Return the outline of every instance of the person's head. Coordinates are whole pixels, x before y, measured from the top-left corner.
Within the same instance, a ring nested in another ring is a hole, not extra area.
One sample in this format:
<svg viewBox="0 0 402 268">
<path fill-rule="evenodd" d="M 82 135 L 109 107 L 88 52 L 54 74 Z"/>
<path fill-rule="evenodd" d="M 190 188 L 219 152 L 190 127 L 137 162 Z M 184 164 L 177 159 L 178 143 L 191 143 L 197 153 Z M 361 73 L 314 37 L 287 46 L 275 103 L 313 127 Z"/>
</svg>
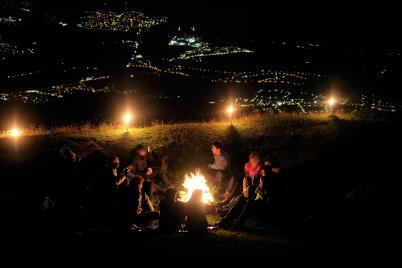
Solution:
<svg viewBox="0 0 402 268">
<path fill-rule="evenodd" d="M 147 155 L 148 154 L 148 150 L 147 149 L 144 145 L 140 144 L 141 145 L 137 145 L 135 148 L 135 153 L 139 156 L 143 157 Z"/>
<path fill-rule="evenodd" d="M 212 142 L 211 148 L 212 154 L 215 155 L 220 155 L 222 150 L 222 144 L 219 142 L 214 142 L 213 144 Z"/>
<path fill-rule="evenodd" d="M 114 156 L 112 159 L 112 168 L 114 168 L 118 169 L 120 166 L 120 160 L 118 156 Z"/>
<path fill-rule="evenodd" d="M 138 191 L 142 192 L 143 181 L 144 183 L 144 178 L 141 176 L 135 176 L 133 179 L 132 183 L 134 188 L 138 189 Z"/>
<path fill-rule="evenodd" d="M 176 190 L 172 188 L 170 188 L 166 190 L 165 195 L 165 200 L 173 202 L 176 201 Z"/>
<path fill-rule="evenodd" d="M 192 194 L 191 198 L 190 198 L 189 202 L 194 203 L 202 203 L 203 193 L 203 191 L 199 189 L 197 189 L 193 191 Z"/>
<path fill-rule="evenodd" d="M 261 164 L 262 160 L 262 159 L 259 153 L 255 152 L 251 152 L 253 153 L 250 153 L 249 157 L 249 161 L 251 165 L 251 166 L 255 167 Z"/>
<path fill-rule="evenodd" d="M 131 172 L 133 170 L 133 166 L 134 165 L 130 164 L 128 165 L 127 166 L 125 170 L 128 172 Z"/>
</svg>

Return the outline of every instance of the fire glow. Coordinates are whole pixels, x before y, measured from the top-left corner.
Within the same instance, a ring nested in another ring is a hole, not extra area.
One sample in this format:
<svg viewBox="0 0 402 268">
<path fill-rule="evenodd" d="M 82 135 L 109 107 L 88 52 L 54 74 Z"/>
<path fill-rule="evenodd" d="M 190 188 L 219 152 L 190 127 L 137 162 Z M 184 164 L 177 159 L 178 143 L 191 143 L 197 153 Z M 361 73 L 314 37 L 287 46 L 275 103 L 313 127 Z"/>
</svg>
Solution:
<svg viewBox="0 0 402 268">
<path fill-rule="evenodd" d="M 22 131 L 17 128 L 14 128 L 10 130 L 9 129 L 8 134 L 12 137 L 17 137 L 21 136 L 22 132 Z"/>
<path fill-rule="evenodd" d="M 185 191 L 180 191 L 179 194 L 179 200 L 183 202 L 188 202 L 191 198 L 192 194 L 194 190 L 202 190 L 203 194 L 202 199 L 204 204 L 211 204 L 215 201 L 214 200 L 213 196 L 208 186 L 205 178 L 199 170 L 195 170 L 197 171 L 194 173 L 188 173 L 185 175 L 185 179 L 183 185 L 185 189 Z"/>
</svg>

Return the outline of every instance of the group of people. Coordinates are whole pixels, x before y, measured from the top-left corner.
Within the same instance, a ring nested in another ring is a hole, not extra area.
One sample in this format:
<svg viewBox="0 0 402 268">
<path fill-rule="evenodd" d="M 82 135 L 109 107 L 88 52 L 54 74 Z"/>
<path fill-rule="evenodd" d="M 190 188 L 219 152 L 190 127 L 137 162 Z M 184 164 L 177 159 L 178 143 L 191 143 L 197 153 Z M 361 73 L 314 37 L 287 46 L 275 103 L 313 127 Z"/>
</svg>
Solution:
<svg viewBox="0 0 402 268">
<path fill-rule="evenodd" d="M 222 193 L 222 199 L 216 203 L 216 207 L 217 213 L 223 218 L 215 225 L 219 228 L 241 229 L 244 225 L 246 221 L 252 213 L 264 213 L 269 206 L 272 206 L 276 197 L 274 191 L 278 176 L 280 172 L 280 168 L 272 166 L 269 160 L 264 160 L 260 154 L 256 152 L 250 153 L 248 162 L 244 166 L 244 175 L 241 181 L 233 175 L 231 171 L 229 158 L 223 150 L 221 143 L 216 142 L 211 145 L 211 150 L 214 156 L 214 162 L 208 165 L 209 174 L 213 174 L 213 181 L 219 185 L 225 186 L 220 189 Z"/>
<path fill-rule="evenodd" d="M 106 168 L 103 181 L 105 185 L 102 196 L 107 204 L 117 199 L 122 212 L 132 231 L 138 231 L 147 226 L 157 226 L 153 223 L 158 222 L 160 231 L 170 233 L 176 232 L 184 228 L 190 233 L 202 233 L 207 231 L 208 225 L 205 210 L 205 205 L 202 201 L 203 192 L 199 190 L 194 191 L 189 201 L 184 203 L 177 200 L 177 194 L 168 176 L 168 157 L 163 157 L 158 166 L 154 165 L 155 160 L 147 147 L 139 145 L 133 149 L 128 165 L 121 167 L 119 157 L 114 156 Z M 264 160 L 259 153 L 254 152 L 249 155 L 249 160 L 244 166 L 244 176 L 237 176 L 232 173 L 229 156 L 224 150 L 221 142 L 214 142 L 211 146 L 211 150 L 214 160 L 202 171 L 209 184 L 217 186 L 216 211 L 222 217 L 215 227 L 220 228 L 225 228 L 241 229 L 251 214 L 257 214 L 264 211 L 274 198 L 272 189 L 280 169 L 272 166 L 269 160 Z M 68 155 L 68 158 L 75 162 L 80 161 L 81 157 L 68 148 L 64 148 L 63 153 Z M 88 147 L 93 152 L 94 144 Z M 160 202 L 154 202 L 157 198 Z"/>
</svg>

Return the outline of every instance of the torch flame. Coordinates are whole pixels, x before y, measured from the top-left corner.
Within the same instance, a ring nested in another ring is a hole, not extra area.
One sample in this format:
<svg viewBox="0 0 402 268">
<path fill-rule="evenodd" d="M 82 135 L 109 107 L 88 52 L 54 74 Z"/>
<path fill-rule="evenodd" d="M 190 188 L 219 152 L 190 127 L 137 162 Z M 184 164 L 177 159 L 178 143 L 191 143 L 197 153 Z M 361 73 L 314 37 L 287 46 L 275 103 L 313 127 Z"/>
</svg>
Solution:
<svg viewBox="0 0 402 268">
<path fill-rule="evenodd" d="M 18 129 L 18 128 L 14 128 L 10 130 L 9 133 L 12 137 L 17 137 L 21 136 L 22 133 L 21 130 Z"/>
<path fill-rule="evenodd" d="M 330 99 L 329 98 L 327 102 L 328 104 L 328 105 L 332 106 L 336 103 L 336 99 L 332 97 Z"/>
<path fill-rule="evenodd" d="M 190 199 L 194 190 L 202 190 L 203 194 L 202 199 L 203 203 L 208 204 L 214 203 L 214 199 L 212 194 L 208 186 L 205 178 L 199 170 L 195 170 L 197 171 L 194 173 L 188 173 L 185 175 L 185 179 L 183 185 L 186 190 L 184 191 L 180 191 L 179 194 L 179 201 L 186 202 L 188 202 Z"/>
<path fill-rule="evenodd" d="M 124 114 L 123 119 L 124 123 L 126 124 L 130 124 L 131 120 L 132 122 L 132 118 L 133 118 L 131 113 L 129 112 L 128 112 Z"/>
</svg>

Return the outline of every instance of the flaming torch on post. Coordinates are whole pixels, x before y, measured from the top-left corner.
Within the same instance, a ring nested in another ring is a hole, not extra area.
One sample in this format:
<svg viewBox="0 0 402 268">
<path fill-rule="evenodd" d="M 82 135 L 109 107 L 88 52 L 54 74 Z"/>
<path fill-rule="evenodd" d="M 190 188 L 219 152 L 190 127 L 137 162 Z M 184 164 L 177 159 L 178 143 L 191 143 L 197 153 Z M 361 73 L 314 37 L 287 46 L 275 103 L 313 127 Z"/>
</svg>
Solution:
<svg viewBox="0 0 402 268">
<path fill-rule="evenodd" d="M 333 115 L 334 112 L 334 106 L 335 106 L 337 101 L 336 100 L 334 97 L 330 97 L 327 101 L 327 105 L 329 106 L 329 109 Z"/>
<path fill-rule="evenodd" d="M 233 116 L 233 114 L 235 110 L 233 106 L 231 105 L 226 109 L 228 110 L 226 110 L 229 115 L 230 119 L 231 126 L 232 124 L 233 126 L 233 120 L 232 122 Z"/>
<path fill-rule="evenodd" d="M 14 129 L 9 130 L 9 135 L 12 137 L 16 138 L 22 135 L 22 131 L 21 130 L 17 128 L 12 128 Z"/>
<path fill-rule="evenodd" d="M 126 128 L 126 133 L 130 132 L 129 131 L 129 128 L 131 123 L 133 119 L 133 117 L 131 113 L 130 112 L 126 112 L 123 116 L 123 122 Z"/>
</svg>

